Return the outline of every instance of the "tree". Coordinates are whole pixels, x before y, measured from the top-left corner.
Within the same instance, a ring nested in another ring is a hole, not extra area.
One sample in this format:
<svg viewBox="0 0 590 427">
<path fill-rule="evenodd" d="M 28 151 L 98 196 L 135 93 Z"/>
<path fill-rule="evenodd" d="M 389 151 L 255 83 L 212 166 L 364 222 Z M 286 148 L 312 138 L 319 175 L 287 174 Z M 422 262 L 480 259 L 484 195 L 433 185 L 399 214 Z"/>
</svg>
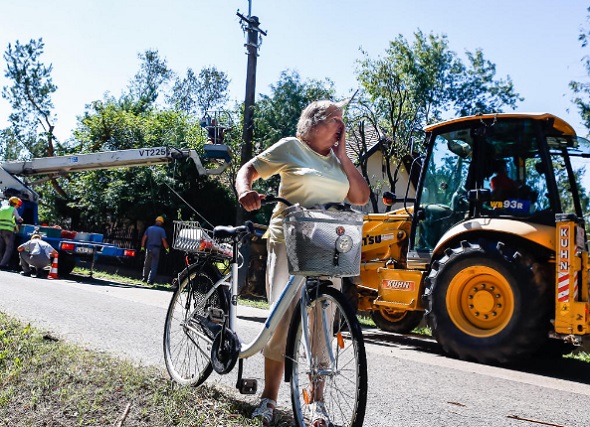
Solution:
<svg viewBox="0 0 590 427">
<path fill-rule="evenodd" d="M 143 53 L 138 54 L 138 58 L 142 61 L 139 70 L 134 77 L 128 87 L 128 94 L 124 95 L 122 101 L 127 108 L 132 108 L 138 112 L 143 112 L 153 106 L 158 96 L 161 86 L 172 78 L 173 72 L 167 66 L 167 60 L 161 59 L 157 50 L 147 50 Z"/>
<path fill-rule="evenodd" d="M 68 192 L 68 197 L 60 197 L 50 189 L 44 189 L 43 198 L 51 202 L 41 206 L 40 213 L 44 218 L 67 224 L 71 220 L 73 227 L 95 229 L 97 224 L 108 224 L 111 229 L 147 221 L 152 222 L 156 215 L 164 213 L 171 219 L 183 215 L 184 219 L 194 214 L 174 193 L 171 188 L 206 217 L 227 223 L 233 221 L 233 216 L 224 214 L 232 211 L 231 192 L 225 191 L 222 179 L 210 177 L 199 177 L 194 164 L 189 160 L 169 165 L 102 170 L 76 174 L 76 178 L 63 180 L 63 184 Z M 72 153 L 84 153 L 159 146 L 198 149 L 202 155 L 205 135 L 197 120 L 186 112 L 174 109 L 166 109 L 156 105 L 156 100 L 162 92 L 163 84 L 173 75 L 156 51 L 148 51 L 140 56 L 143 61 L 128 90 L 119 99 L 107 95 L 104 99 L 91 102 L 80 117 L 69 148 Z M 211 194 L 216 194 L 215 200 L 211 200 Z"/>
<path fill-rule="evenodd" d="M 177 78 L 172 90 L 172 94 L 168 100 L 173 106 L 189 114 L 196 114 L 200 116 L 204 115 L 210 110 L 218 108 L 224 105 L 229 99 L 228 88 L 230 81 L 226 73 L 218 70 L 214 67 L 200 69 L 198 77 L 190 67 L 187 71 L 187 76 L 183 79 Z"/>
<path fill-rule="evenodd" d="M 590 82 L 586 81 L 570 81 L 570 88 L 575 96 L 572 101 L 578 110 L 586 128 L 590 129 Z M 587 48 L 590 40 L 590 30 L 581 29 L 578 39 L 583 48 Z M 589 76 L 590 74 L 590 55 L 585 55 L 582 60 L 584 66 Z M 590 14 L 585 18 L 590 22 Z M 590 7 L 586 10 L 590 12 Z"/>
<path fill-rule="evenodd" d="M 402 159 L 406 156 L 415 156 L 422 151 L 423 126 L 441 120 L 448 111 L 453 110 L 458 114 L 495 111 L 500 113 L 505 106 L 514 107 L 521 97 L 515 92 L 509 77 L 505 80 L 495 80 L 495 66 L 484 58 L 480 49 L 474 53 L 467 52 L 468 64 L 464 64 L 449 47 L 447 37 L 431 34 L 427 36 L 417 30 L 411 43 L 401 35 L 389 43 L 384 56 L 374 59 L 364 52 L 364 57 L 357 62 L 356 74 L 361 90 L 349 113 L 349 122 L 354 130 L 355 147 L 365 179 L 370 182 L 373 190 L 371 197 L 373 209 L 377 209 L 376 191 L 381 185 L 394 192 L 400 170 L 403 166 Z M 376 133 L 376 143 L 383 156 L 383 169 L 386 181 L 382 184 L 376 182 L 368 176 L 366 168 L 367 155 L 371 147 L 366 138 L 367 129 Z"/>
<path fill-rule="evenodd" d="M 483 53 L 479 48 L 475 53 L 465 52 L 469 62 L 468 67 L 461 63 L 456 71 L 455 77 L 457 81 L 456 85 L 457 89 L 452 91 L 450 95 L 456 114 L 462 116 L 500 112 L 506 107 L 513 109 L 516 108 L 517 102 L 524 100 L 515 92 L 511 78 L 507 76 L 505 80 L 501 79 L 495 80 L 496 66 L 488 60 L 483 57 Z"/>
<path fill-rule="evenodd" d="M 227 191 L 222 183 L 214 178 L 199 176 L 193 161 L 188 159 L 167 165 L 102 170 L 79 173 L 62 182 L 69 196 L 65 200 L 46 188 L 42 200 L 53 200 L 50 204 L 42 206 L 40 216 L 58 223 L 67 224 L 78 229 L 96 229 L 98 223 L 113 229 L 124 227 L 135 227 L 139 223 L 151 223 L 158 214 L 165 214 L 169 220 L 178 218 L 189 219 L 195 214 L 175 193 L 177 193 L 206 218 L 218 224 L 233 222 L 231 192 Z M 75 130 L 73 152 L 80 153 L 160 146 L 197 149 L 202 154 L 204 139 L 199 125 L 184 113 L 177 111 L 155 109 L 139 114 L 125 110 L 118 101 L 112 98 L 90 104 Z"/>
<path fill-rule="evenodd" d="M 256 105 L 254 126 L 255 144 L 256 151 L 260 152 L 284 137 L 295 135 L 297 123 L 303 109 L 313 101 L 323 99 L 334 99 L 335 95 L 334 84 L 329 78 L 322 81 L 310 79 L 303 81 L 297 71 L 286 70 L 281 73 L 276 84 L 270 86 L 270 95 L 261 95 Z"/>
<path fill-rule="evenodd" d="M 47 66 L 41 62 L 40 58 L 44 50 L 44 41 L 40 38 L 36 40 L 32 39 L 26 45 L 16 41 L 13 47 L 10 43 L 3 57 L 7 65 L 5 72 L 5 77 L 12 81 L 12 86 L 5 86 L 2 90 L 2 97 L 9 101 L 13 111 L 9 116 L 10 128 L 2 132 L 3 155 L 13 158 L 54 156 L 56 142 L 54 134 L 56 120 L 52 111 L 54 107 L 50 96 L 58 89 L 53 83 L 51 75 L 52 65 Z"/>
</svg>

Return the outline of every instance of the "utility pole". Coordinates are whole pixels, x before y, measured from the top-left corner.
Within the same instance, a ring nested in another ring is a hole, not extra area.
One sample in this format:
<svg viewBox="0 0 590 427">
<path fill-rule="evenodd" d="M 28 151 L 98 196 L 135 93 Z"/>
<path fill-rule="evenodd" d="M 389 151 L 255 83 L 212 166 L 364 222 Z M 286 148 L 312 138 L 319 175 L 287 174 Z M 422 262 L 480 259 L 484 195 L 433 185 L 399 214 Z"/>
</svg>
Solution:
<svg viewBox="0 0 590 427">
<path fill-rule="evenodd" d="M 257 16 L 251 16 L 251 0 L 249 0 L 249 11 L 247 17 L 238 12 L 236 16 L 240 17 L 242 26 L 247 35 L 247 42 L 245 45 L 248 57 L 246 86 L 244 111 L 243 142 L 241 154 L 241 166 L 251 159 L 252 155 L 253 123 L 253 113 L 255 101 L 256 79 L 256 72 L 258 51 L 261 41 L 261 37 L 259 40 L 259 34 L 266 36 L 267 33 L 259 28 L 260 22 Z"/>
<path fill-rule="evenodd" d="M 259 40 L 259 34 L 266 36 L 268 34 L 259 28 L 260 23 L 259 18 L 251 15 L 251 0 L 248 0 L 248 15 L 247 17 L 237 11 L 237 16 L 240 18 L 242 27 L 247 35 L 247 41 L 245 45 L 248 58 L 244 109 L 243 142 L 241 153 L 241 161 L 240 166 L 248 162 L 252 157 L 253 124 L 256 84 L 256 69 L 257 65 L 258 49 L 261 43 L 261 36 Z M 236 224 L 241 224 L 243 219 L 243 209 L 238 205 L 236 216 Z"/>
</svg>

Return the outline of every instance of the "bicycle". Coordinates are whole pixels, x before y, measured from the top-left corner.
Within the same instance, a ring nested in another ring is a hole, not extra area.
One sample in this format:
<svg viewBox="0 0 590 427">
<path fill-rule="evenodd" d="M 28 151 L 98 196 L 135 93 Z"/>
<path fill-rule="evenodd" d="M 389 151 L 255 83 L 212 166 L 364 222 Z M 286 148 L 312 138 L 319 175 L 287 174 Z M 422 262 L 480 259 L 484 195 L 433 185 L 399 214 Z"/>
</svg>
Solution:
<svg viewBox="0 0 590 427">
<path fill-rule="evenodd" d="M 243 378 L 243 361 L 262 350 L 285 312 L 295 298 L 299 298 L 288 332 L 285 359 L 285 381 L 290 382 L 291 400 L 296 425 L 302 427 L 308 425 L 312 403 L 322 400 L 330 417 L 329 425 L 357 427 L 363 424 L 367 395 L 367 376 L 366 357 L 361 327 L 352 309 L 341 292 L 323 278 L 359 275 L 363 215 L 344 204 L 330 204 L 317 209 L 305 209 L 296 204 L 287 208 L 284 220 L 290 278 L 278 301 L 272 306 L 268 318 L 255 339 L 243 345 L 235 332 L 237 314 L 239 246 L 254 232 L 251 222 L 241 226 L 216 226 L 212 233 L 195 223 L 175 222 L 173 248 L 186 252 L 186 267 L 178 276 L 178 286 L 168 308 L 164 333 L 164 356 L 167 369 L 172 379 L 179 384 L 198 386 L 206 380 L 213 370 L 220 374 L 228 374 L 239 360 L 237 387 L 242 394 L 255 394 L 257 389 L 256 379 Z M 287 200 L 267 195 L 266 202 L 281 202 L 290 205 Z"/>
</svg>

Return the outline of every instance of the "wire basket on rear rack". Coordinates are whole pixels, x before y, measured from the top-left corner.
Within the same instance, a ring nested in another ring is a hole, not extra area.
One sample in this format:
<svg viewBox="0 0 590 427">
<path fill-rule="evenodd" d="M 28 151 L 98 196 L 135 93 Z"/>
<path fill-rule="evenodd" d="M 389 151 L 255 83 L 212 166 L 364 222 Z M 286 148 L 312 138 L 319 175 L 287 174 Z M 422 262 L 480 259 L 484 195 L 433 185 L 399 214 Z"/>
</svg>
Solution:
<svg viewBox="0 0 590 427">
<path fill-rule="evenodd" d="M 310 276 L 328 276 L 341 277 L 356 276 L 360 274 L 360 266 L 362 239 L 363 214 L 352 209 L 328 210 L 317 208 L 305 209 L 297 204 L 285 209 L 285 214 L 283 226 L 290 274 Z"/>
<path fill-rule="evenodd" d="M 199 222 L 195 221 L 184 221 L 174 220 L 174 233 L 172 247 L 177 250 L 189 253 L 201 254 L 205 255 L 214 254 L 224 257 L 232 258 L 232 248 L 230 244 L 222 242 L 212 237 L 212 231 L 202 228 Z"/>
</svg>

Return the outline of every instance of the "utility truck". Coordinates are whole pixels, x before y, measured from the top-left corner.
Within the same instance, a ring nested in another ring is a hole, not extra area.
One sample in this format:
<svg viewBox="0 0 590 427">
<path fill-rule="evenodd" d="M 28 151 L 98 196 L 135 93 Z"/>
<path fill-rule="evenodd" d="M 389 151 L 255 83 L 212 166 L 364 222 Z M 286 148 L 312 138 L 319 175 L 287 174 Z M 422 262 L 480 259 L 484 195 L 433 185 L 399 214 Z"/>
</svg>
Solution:
<svg viewBox="0 0 590 427">
<path fill-rule="evenodd" d="M 205 166 L 195 149 L 179 149 L 167 147 L 154 147 L 41 158 L 35 158 L 25 161 L 8 161 L 0 163 L 0 199 L 7 199 L 13 196 L 19 197 L 23 202 L 19 212 L 24 220 L 17 234 L 16 244 L 21 243 L 29 239 L 34 232 L 39 232 L 44 240 L 48 241 L 59 253 L 58 273 L 63 275 L 70 273 L 78 259 L 85 259 L 94 262 L 100 257 L 114 257 L 127 258 L 135 256 L 135 249 L 120 248 L 116 245 L 102 242 L 102 235 L 95 233 L 73 233 L 53 227 L 39 227 L 38 210 L 39 195 L 30 187 L 46 180 L 76 172 L 106 169 L 165 164 L 182 159 L 192 159 L 200 176 L 221 174 L 230 164 L 231 158 L 228 147 L 222 144 L 205 146 Z M 22 178 L 39 177 L 44 177 L 32 182 L 25 183 Z"/>
<path fill-rule="evenodd" d="M 581 159 L 589 158 L 590 142 L 577 136 L 573 128 L 560 118 L 546 113 L 528 114 L 506 113 L 462 117 L 426 127 L 426 154 L 415 162 L 420 170 L 415 198 L 394 199 L 400 207 L 387 212 L 365 215 L 361 274 L 357 284 L 360 310 L 370 311 L 378 326 L 390 331 L 408 332 L 418 324 L 425 313 L 434 337 L 448 354 L 464 359 L 495 364 L 505 364 L 542 352 L 569 349 L 590 335 L 588 268 L 588 244 L 584 217 L 588 193 L 580 184 Z M 504 191 L 499 184 L 511 184 L 513 188 Z"/>
</svg>

